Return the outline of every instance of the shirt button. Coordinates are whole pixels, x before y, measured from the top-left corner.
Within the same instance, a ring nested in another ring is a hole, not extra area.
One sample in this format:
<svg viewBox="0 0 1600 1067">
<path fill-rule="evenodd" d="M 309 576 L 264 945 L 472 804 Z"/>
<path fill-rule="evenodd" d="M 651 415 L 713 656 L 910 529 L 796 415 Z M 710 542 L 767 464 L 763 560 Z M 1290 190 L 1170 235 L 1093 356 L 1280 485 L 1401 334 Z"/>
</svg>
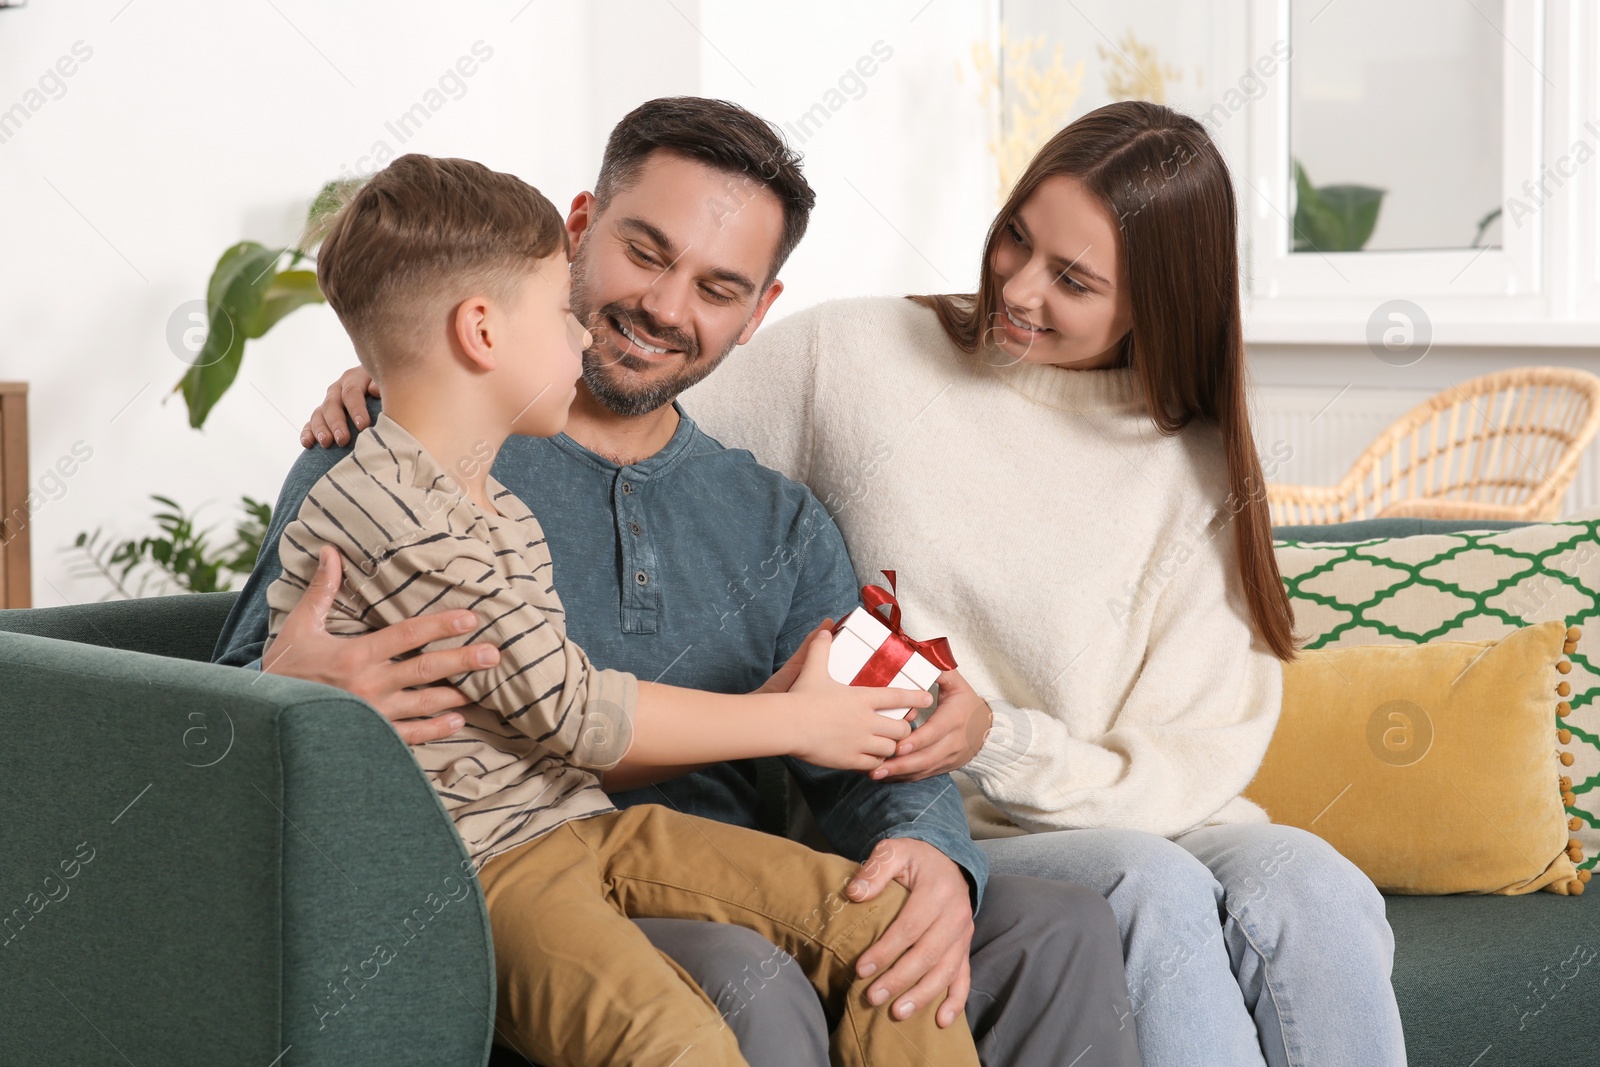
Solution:
<svg viewBox="0 0 1600 1067">
<path fill-rule="evenodd" d="M 622 484 L 622 493 L 631 495 L 633 492 L 633 487 L 631 482 L 625 481 Z"/>
<path fill-rule="evenodd" d="M 636 522 L 630 522 L 630 530 L 635 535 L 641 534 L 642 528 L 640 524 Z"/>
<path fill-rule="evenodd" d="M 636 582 L 641 585 L 647 584 L 648 580 L 648 576 L 646 572 L 642 570 L 636 572 L 634 577 Z"/>
</svg>

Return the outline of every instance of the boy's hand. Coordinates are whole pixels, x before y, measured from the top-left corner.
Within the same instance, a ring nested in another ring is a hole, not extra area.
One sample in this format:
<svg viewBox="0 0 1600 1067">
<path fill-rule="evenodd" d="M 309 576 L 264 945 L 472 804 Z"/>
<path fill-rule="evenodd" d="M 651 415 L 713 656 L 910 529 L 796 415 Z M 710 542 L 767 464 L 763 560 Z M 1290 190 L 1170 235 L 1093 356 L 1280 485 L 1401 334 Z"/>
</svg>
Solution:
<svg viewBox="0 0 1600 1067">
<path fill-rule="evenodd" d="M 461 728 L 465 719 L 458 713 L 439 714 L 470 702 L 457 688 L 435 684 L 445 678 L 498 662 L 499 651 L 492 643 L 434 651 L 396 662 L 395 657 L 447 637 L 458 637 L 478 624 L 472 612 L 461 610 L 421 616 L 357 637 L 336 637 L 326 632 L 325 619 L 341 583 L 341 558 L 337 549 L 326 544 L 321 550 L 317 574 L 262 658 L 262 671 L 331 685 L 345 690 L 373 705 L 387 718 L 405 743 L 416 744 L 448 737 Z"/>
<path fill-rule="evenodd" d="M 349 422 L 359 430 L 365 428 L 368 418 L 365 396 L 370 395 L 374 397 L 381 396 L 377 384 L 360 366 L 347 371 L 329 387 L 323 403 L 315 410 L 300 436 L 302 447 L 310 448 L 314 443 L 326 448 L 336 443 L 341 446 L 348 444 L 351 438 Z"/>
<path fill-rule="evenodd" d="M 782 668 L 754 692 L 759 693 L 784 693 L 789 691 L 798 677 L 809 646 L 818 633 L 823 630 L 831 630 L 833 619 L 828 617 L 812 631 L 791 656 Z"/>
<path fill-rule="evenodd" d="M 836 681 L 827 673 L 832 633 L 821 627 L 810 635 L 804 647 L 804 661 L 788 693 L 805 700 L 797 703 L 796 715 L 804 716 L 803 721 L 793 724 L 798 741 L 790 754 L 818 766 L 871 772 L 896 751 L 896 743 L 910 734 L 912 726 L 907 721 L 880 715 L 876 711 L 906 707 L 923 708 L 932 703 L 932 695 L 926 691 L 878 687 L 854 687 Z"/>
</svg>

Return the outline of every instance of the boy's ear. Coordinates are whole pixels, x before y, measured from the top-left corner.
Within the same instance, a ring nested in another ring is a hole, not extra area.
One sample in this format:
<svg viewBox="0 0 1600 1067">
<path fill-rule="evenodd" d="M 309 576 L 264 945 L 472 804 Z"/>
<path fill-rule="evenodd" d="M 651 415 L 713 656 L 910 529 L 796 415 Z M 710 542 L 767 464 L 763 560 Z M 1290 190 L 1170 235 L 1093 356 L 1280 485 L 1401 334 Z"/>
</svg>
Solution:
<svg viewBox="0 0 1600 1067">
<path fill-rule="evenodd" d="M 492 371 L 496 365 L 494 349 L 498 339 L 492 336 L 489 323 L 490 299 L 482 295 L 473 295 L 460 302 L 452 312 L 451 331 L 461 358 L 466 361 L 471 370 Z"/>
</svg>

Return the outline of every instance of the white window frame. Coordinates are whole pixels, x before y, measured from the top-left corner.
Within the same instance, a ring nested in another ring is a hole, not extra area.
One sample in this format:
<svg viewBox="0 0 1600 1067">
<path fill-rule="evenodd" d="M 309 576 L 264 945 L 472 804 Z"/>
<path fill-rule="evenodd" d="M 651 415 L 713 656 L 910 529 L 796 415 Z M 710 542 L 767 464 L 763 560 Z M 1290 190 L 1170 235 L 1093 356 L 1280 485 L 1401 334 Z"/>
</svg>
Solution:
<svg viewBox="0 0 1600 1067">
<path fill-rule="evenodd" d="M 1565 31 L 1562 61 L 1571 79 L 1573 101 L 1565 127 L 1566 141 L 1560 142 L 1562 154 L 1582 139 L 1600 151 L 1600 15 L 1588 4 L 1577 5 L 1575 1 L 1570 11 L 1563 11 L 1564 18 L 1559 29 Z M 1570 217 L 1573 313 L 1578 318 L 1600 320 L 1600 156 L 1585 163 L 1574 184 Z M 1600 327 L 1590 334 L 1590 344 L 1600 344 Z"/>
<path fill-rule="evenodd" d="M 1289 76 L 1273 80 L 1270 92 L 1252 107 L 1247 157 L 1237 176 L 1245 241 L 1246 335 L 1252 343 L 1365 344 L 1368 318 L 1386 300 L 1407 299 L 1425 309 L 1435 344 L 1600 344 L 1600 158 L 1586 162 L 1519 226 L 1511 220 L 1513 196 L 1527 203 L 1523 183 L 1537 185 L 1546 167 L 1556 165 L 1583 133 L 1600 150 L 1600 138 L 1582 129 L 1587 119 L 1600 128 L 1600 12 L 1582 0 L 1506 0 L 1503 76 L 1503 245 L 1501 249 L 1300 253 L 1289 252 L 1293 207 L 1290 193 Z M 1258 54 L 1290 36 L 1289 0 L 1252 0 L 1249 54 Z"/>
</svg>

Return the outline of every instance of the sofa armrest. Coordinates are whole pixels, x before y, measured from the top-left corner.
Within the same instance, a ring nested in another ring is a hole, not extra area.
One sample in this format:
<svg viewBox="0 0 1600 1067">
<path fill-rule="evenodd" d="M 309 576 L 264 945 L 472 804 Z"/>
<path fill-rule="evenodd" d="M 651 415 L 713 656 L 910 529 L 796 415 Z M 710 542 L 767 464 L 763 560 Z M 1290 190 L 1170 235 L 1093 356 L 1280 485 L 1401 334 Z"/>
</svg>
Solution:
<svg viewBox="0 0 1600 1067">
<path fill-rule="evenodd" d="M 12 633 L 0 633 L 0 720 L 9 754 L 0 789 L 5 862 L 0 867 L 0 972 L 7 1019 L 0 1062 L 326 1065 L 404 1064 L 482 1066 L 489 1053 L 495 994 L 491 943 L 484 901 L 452 823 L 404 744 L 376 711 L 337 689 L 253 672 Z"/>
<path fill-rule="evenodd" d="M 212 649 L 238 593 L 222 592 L 121 600 L 47 608 L 0 610 L 0 631 L 25 633 L 91 645 L 98 645 L 209 663 Z"/>
</svg>

